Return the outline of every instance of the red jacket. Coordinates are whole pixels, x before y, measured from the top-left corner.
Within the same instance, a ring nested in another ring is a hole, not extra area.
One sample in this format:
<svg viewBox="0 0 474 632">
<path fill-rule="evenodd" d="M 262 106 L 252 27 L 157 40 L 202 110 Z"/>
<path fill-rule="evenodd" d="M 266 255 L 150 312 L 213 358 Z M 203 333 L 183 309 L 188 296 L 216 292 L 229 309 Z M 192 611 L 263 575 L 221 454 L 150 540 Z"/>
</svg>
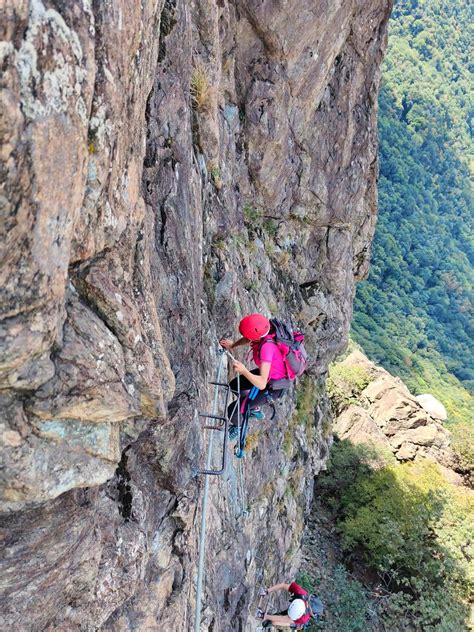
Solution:
<svg viewBox="0 0 474 632">
<path fill-rule="evenodd" d="M 296 598 L 302 596 L 307 596 L 310 594 L 295 582 L 292 582 L 289 587 L 289 592 Z M 303 616 L 293 622 L 300 625 L 307 623 L 310 620 L 311 616 L 310 612 L 308 610 Z"/>
</svg>

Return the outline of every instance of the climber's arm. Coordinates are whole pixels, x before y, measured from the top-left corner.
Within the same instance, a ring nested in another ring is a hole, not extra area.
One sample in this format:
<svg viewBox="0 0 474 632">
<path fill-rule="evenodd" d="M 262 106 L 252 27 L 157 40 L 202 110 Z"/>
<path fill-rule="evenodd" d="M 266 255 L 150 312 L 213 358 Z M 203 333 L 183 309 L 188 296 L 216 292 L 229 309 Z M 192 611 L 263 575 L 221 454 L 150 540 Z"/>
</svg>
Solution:
<svg viewBox="0 0 474 632">
<path fill-rule="evenodd" d="M 240 362 L 234 360 L 233 366 L 234 370 L 242 375 L 246 378 L 255 386 L 260 390 L 264 390 L 267 385 L 271 366 L 271 362 L 262 362 L 261 367 L 260 365 L 259 376 L 252 373 Z"/>
<path fill-rule="evenodd" d="M 282 583 L 278 583 L 280 584 L 277 584 L 268 589 L 268 593 L 277 591 L 278 590 L 284 590 L 288 591 L 289 589 L 290 584 Z"/>
<path fill-rule="evenodd" d="M 231 339 L 224 338 L 219 341 L 219 344 L 225 349 L 230 351 L 230 350 L 240 346 L 242 346 L 249 343 L 249 340 L 246 338 L 241 338 L 237 340 L 234 343 Z"/>
<path fill-rule="evenodd" d="M 269 614 L 265 615 L 265 619 L 270 621 L 277 626 L 288 627 L 294 625 L 294 622 L 289 616 L 285 615 L 267 615 Z"/>
</svg>

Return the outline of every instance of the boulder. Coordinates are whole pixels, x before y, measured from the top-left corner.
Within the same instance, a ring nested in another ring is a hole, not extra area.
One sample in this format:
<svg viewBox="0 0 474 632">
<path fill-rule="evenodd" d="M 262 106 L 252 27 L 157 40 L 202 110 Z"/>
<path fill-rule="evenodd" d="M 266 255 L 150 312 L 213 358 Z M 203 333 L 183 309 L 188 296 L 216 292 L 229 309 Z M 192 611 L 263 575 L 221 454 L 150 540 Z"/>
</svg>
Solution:
<svg viewBox="0 0 474 632">
<path fill-rule="evenodd" d="M 356 444 L 365 443 L 371 443 L 386 448 L 391 449 L 390 443 L 387 437 L 380 429 L 368 412 L 363 408 L 357 405 L 353 404 L 335 419 L 334 429 L 340 439 L 347 439 Z"/>
<path fill-rule="evenodd" d="M 415 399 L 419 402 L 423 409 L 432 417 L 439 420 L 444 421 L 447 419 L 447 412 L 443 404 L 431 394 L 424 394 L 418 395 Z"/>
</svg>

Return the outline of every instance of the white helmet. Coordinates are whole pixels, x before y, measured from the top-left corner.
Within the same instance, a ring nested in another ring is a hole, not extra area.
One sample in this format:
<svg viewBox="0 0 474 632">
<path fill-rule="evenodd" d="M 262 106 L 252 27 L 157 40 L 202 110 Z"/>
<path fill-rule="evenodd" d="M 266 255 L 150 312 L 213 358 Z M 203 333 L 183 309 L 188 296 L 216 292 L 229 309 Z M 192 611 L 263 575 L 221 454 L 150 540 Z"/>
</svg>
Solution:
<svg viewBox="0 0 474 632">
<path fill-rule="evenodd" d="M 291 603 L 288 609 L 288 615 L 294 622 L 304 615 L 306 611 L 306 607 L 305 602 L 301 599 L 294 599 Z"/>
</svg>

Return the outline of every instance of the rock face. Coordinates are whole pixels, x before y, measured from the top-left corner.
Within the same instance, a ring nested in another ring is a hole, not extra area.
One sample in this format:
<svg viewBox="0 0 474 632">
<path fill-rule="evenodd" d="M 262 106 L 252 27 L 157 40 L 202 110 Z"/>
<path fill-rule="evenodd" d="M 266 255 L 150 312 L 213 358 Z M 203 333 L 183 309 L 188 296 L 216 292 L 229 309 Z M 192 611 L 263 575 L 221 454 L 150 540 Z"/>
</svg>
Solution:
<svg viewBox="0 0 474 632">
<path fill-rule="evenodd" d="M 413 396 L 399 378 L 391 376 L 388 372 L 372 363 L 359 351 L 353 351 L 340 365 L 347 368 L 356 367 L 364 372 L 367 377 L 367 384 L 358 396 L 358 403 L 349 403 L 334 420 L 334 428 L 340 439 L 349 439 L 355 443 L 374 443 L 393 452 L 398 460 L 404 461 L 419 458 L 430 458 L 438 463 L 451 482 L 462 483 L 462 478 L 454 472 L 458 465 L 456 457 L 450 446 L 450 432 L 440 424 L 435 415 L 430 415 L 421 404 L 418 398 Z"/>
<path fill-rule="evenodd" d="M 269 0 L 164 0 L 64 3 L 53 0 L 5 0 L 1 22 L 1 259 L 1 354 L 2 528 L 6 551 L 2 564 L 4 630 L 189 630 L 192 624 L 201 478 L 197 476 L 203 445 L 197 410 L 209 409 L 217 335 L 234 334 L 236 321 L 250 309 L 290 316 L 305 327 L 312 360 L 311 379 L 299 385 L 297 410 L 291 392 L 279 407 L 278 422 L 265 422 L 244 465 L 244 495 L 233 463 L 224 478 L 212 481 L 203 630 L 244 630 L 258 575 L 264 566 L 268 581 L 292 572 L 315 474 L 324 464 L 330 442 L 327 405 L 321 379 L 330 360 L 346 345 L 355 280 L 365 275 L 376 216 L 376 100 L 391 0 L 274 3 Z"/>
</svg>

